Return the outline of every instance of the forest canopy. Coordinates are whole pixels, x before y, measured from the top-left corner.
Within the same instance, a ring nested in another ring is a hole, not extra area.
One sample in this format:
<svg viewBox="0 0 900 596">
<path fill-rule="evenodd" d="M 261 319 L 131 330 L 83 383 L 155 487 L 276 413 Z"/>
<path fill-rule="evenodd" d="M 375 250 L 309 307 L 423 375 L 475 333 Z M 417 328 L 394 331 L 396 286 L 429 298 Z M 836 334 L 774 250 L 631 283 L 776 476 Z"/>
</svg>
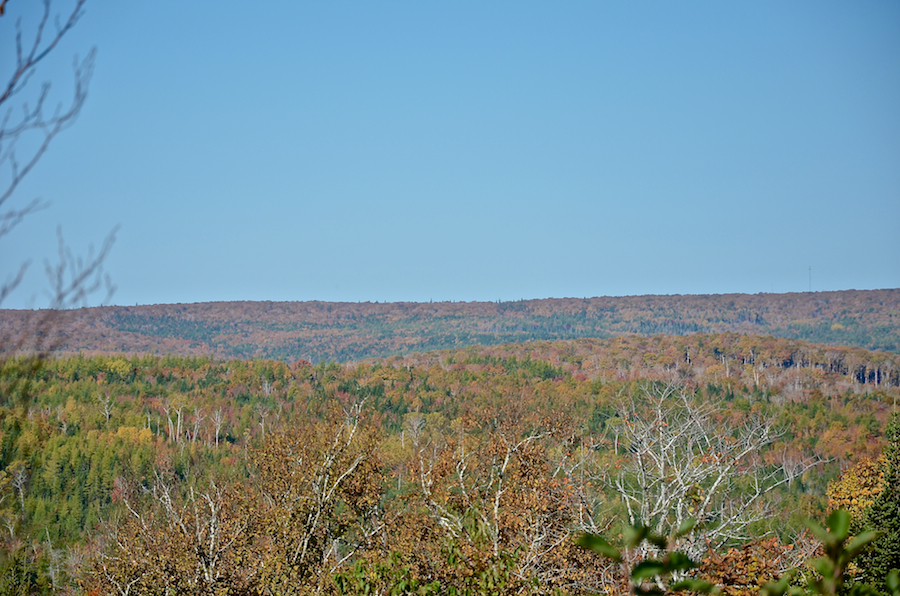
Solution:
<svg viewBox="0 0 900 596">
<path fill-rule="evenodd" d="M 682 336 L 709 333 L 733 333 L 761 335 L 900 353 L 900 289 L 786 294 L 606 297 L 527 300 L 508 302 L 367 303 L 297 302 L 226 302 L 77 309 L 63 331 L 65 338 L 57 348 L 60 353 L 93 352 L 97 353 L 206 355 L 218 358 L 267 358 L 291 362 L 302 358 L 313 362 L 348 361 L 478 345 L 658 334 Z M 0 330 L 10 334 L 21 330 L 28 321 L 27 312 L 0 310 Z"/>
<path fill-rule="evenodd" d="M 681 546 L 703 561 L 706 576 L 728 581 L 724 570 L 739 552 L 752 559 L 781 553 L 769 579 L 805 564 L 817 545 L 804 531 L 803 518 L 824 516 L 839 494 L 842 471 L 860 462 L 881 461 L 887 423 L 900 389 L 898 356 L 769 337 L 723 334 L 540 342 L 422 353 L 350 364 L 212 359 L 206 357 L 85 355 L 47 359 L 39 370 L 23 369 L 24 358 L 6 359 L 0 374 L 3 403 L 0 409 L 0 519 L 4 532 L 2 563 L 5 576 L 47 593 L 67 587 L 90 593 L 173 591 L 183 593 L 296 593 L 311 589 L 337 594 L 400 589 L 430 593 L 515 593 L 519 591 L 585 593 L 625 586 L 622 574 L 574 544 L 581 532 L 618 534 L 630 523 L 642 523 L 667 533 L 687 516 L 701 520 L 696 533 Z M 658 439 L 667 433 L 691 440 L 660 451 Z M 649 509 L 663 486 L 672 500 Z M 854 523 L 867 524 L 860 508 Z M 647 475 L 649 461 L 660 472 Z"/>
</svg>

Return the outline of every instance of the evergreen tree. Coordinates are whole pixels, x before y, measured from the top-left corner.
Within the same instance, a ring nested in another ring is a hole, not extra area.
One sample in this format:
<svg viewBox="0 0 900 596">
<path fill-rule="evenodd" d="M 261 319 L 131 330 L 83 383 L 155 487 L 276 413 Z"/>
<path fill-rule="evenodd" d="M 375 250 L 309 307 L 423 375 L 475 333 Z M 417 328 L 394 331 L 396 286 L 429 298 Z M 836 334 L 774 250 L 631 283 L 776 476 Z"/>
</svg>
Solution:
<svg viewBox="0 0 900 596">
<path fill-rule="evenodd" d="M 900 416 L 895 411 L 886 429 L 887 444 L 884 453 L 886 459 L 885 468 L 884 488 L 868 511 L 867 519 L 869 528 L 877 530 L 882 534 L 860 558 L 859 562 L 860 568 L 864 570 L 866 581 L 878 587 L 885 593 L 889 593 L 885 581 L 888 573 L 893 569 L 900 569 Z"/>
</svg>

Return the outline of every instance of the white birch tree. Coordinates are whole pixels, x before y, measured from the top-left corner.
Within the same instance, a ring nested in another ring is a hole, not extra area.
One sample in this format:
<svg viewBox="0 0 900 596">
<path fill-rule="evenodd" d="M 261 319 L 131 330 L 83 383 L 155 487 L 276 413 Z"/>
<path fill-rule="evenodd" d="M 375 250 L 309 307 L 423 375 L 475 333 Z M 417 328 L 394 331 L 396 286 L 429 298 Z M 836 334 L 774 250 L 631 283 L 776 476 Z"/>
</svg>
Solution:
<svg viewBox="0 0 900 596">
<path fill-rule="evenodd" d="M 766 495 L 795 476 L 785 476 L 779 467 L 763 465 L 760 453 L 780 435 L 772 419 L 751 414 L 735 424 L 716 403 L 701 403 L 681 387 L 670 385 L 648 387 L 622 404 L 620 409 L 626 463 L 610 481 L 625 505 L 629 524 L 646 526 L 657 535 L 671 535 L 687 519 L 697 520 L 697 530 L 679 541 L 678 548 L 697 560 L 710 546 L 715 547 L 748 539 L 750 525 L 768 516 Z M 814 459 L 804 460 L 801 473 L 819 462 Z M 642 555 L 651 554 L 652 546 L 644 545 Z"/>
</svg>

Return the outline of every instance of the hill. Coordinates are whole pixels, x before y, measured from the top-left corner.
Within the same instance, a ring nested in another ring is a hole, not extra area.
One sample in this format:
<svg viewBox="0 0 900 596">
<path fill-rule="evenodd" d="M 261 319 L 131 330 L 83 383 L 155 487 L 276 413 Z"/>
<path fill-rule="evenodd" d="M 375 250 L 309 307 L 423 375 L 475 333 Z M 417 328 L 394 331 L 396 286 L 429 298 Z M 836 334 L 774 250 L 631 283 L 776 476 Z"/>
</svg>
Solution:
<svg viewBox="0 0 900 596">
<path fill-rule="evenodd" d="M 219 358 L 265 358 L 289 361 L 348 361 L 425 351 L 538 340 L 559 340 L 634 335 L 683 335 L 727 332 L 778 337 L 900 353 L 900 289 L 779 294 L 682 295 L 548 299 L 508 302 L 370 303 L 292 302 L 231 302 L 90 308 L 69 312 L 58 345 L 59 353 L 145 353 L 213 356 Z M 23 332 L 34 312 L 0 310 L 0 330 L 5 338 Z"/>
<path fill-rule="evenodd" d="M 731 502 L 740 502 L 727 537 L 710 535 L 723 557 L 729 547 L 765 535 L 766 560 L 793 554 L 790 565 L 802 565 L 810 544 L 798 533 L 806 516 L 820 517 L 827 507 L 826 489 L 850 463 L 877 457 L 885 445 L 884 429 L 900 394 L 900 355 L 733 333 L 530 342 L 412 354 L 345 364 L 171 356 L 80 355 L 45 359 L 36 369 L 31 358 L 8 358 L 0 368 L 0 523 L 9 538 L 0 542 L 0 587 L 30 584 L 31 593 L 50 594 L 49 586 L 84 594 L 114 593 L 114 583 L 142 582 L 146 588 L 198 577 L 186 571 L 200 552 L 193 528 L 220 528 L 236 537 L 220 550 L 229 581 L 279 582 L 282 575 L 266 576 L 266 569 L 287 569 L 293 586 L 319 583 L 326 594 L 375 593 L 362 587 L 338 590 L 351 574 L 361 582 L 418 581 L 465 593 L 459 583 L 525 561 L 522 579 L 577 594 L 597 593 L 616 580 L 571 547 L 574 536 L 587 529 L 609 527 L 613 536 L 629 516 L 622 493 L 637 496 L 642 458 L 676 453 L 651 451 L 674 443 L 655 438 L 669 429 L 688 439 L 671 462 L 689 462 L 690 480 L 680 493 L 669 473 L 652 481 L 680 499 L 672 508 L 697 506 L 697 495 L 717 495 L 716 516 Z M 321 511 L 327 527 L 298 524 L 318 478 L 349 479 Z M 319 534 L 315 561 L 328 560 L 327 567 L 283 565 L 282 545 Z M 333 474 L 319 463 L 350 467 L 348 474 Z M 553 543 L 534 540 L 548 529 L 553 531 Z M 372 532 L 379 539 L 360 543 L 360 532 Z M 346 560 L 324 559 L 336 547 Z M 696 428 L 716 444 L 693 439 Z M 746 458 L 732 452 L 737 445 L 747 446 Z M 520 588 L 499 593 L 537 593 Z"/>
</svg>

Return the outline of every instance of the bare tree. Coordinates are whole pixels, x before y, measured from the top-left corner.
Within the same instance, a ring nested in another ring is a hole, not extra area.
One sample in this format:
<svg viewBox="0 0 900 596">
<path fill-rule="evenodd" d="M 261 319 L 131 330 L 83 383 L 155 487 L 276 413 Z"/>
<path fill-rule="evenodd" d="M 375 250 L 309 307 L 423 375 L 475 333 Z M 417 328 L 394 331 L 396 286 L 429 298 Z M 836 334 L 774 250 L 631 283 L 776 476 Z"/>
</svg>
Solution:
<svg viewBox="0 0 900 596">
<path fill-rule="evenodd" d="M 50 98 L 51 82 L 45 81 L 38 87 L 32 82 L 40 65 L 84 15 L 85 0 L 77 0 L 65 19 L 53 14 L 50 0 L 44 0 L 42 12 L 34 33 L 25 36 L 19 19 L 15 27 L 15 65 L 6 85 L 0 89 L 0 212 L 0 241 L 32 214 L 49 206 L 49 202 L 38 198 L 22 201 L 15 201 L 15 193 L 20 184 L 34 169 L 57 135 L 75 122 L 85 102 L 93 69 L 96 49 L 92 48 L 84 59 L 75 58 L 73 65 L 74 81 L 71 100 L 52 107 Z M 26 351 L 40 359 L 60 343 L 61 311 L 86 304 L 87 298 L 106 284 L 108 298 L 113 289 L 109 279 L 103 276 L 103 264 L 115 239 L 115 229 L 108 235 L 99 250 L 90 249 L 85 257 L 76 257 L 67 247 L 58 229 L 58 262 L 44 264 L 49 283 L 47 309 L 27 316 L 20 324 L 0 333 L 0 355 Z M 25 260 L 0 283 L 0 306 L 22 282 L 31 262 Z"/>
<path fill-rule="evenodd" d="M 686 520 L 692 518 L 698 522 L 698 530 L 682 540 L 678 547 L 697 559 L 709 546 L 718 547 L 726 543 L 747 539 L 748 526 L 768 515 L 764 496 L 778 486 L 788 481 L 780 469 L 763 467 L 758 454 L 780 435 L 771 419 L 751 417 L 736 425 L 719 416 L 721 412 L 716 404 L 697 402 L 680 387 L 670 386 L 645 388 L 642 395 L 634 396 L 622 405 L 623 443 L 627 450 L 627 458 L 620 474 L 611 481 L 624 503 L 631 525 L 642 525 L 661 535 L 669 535 Z M 801 464 L 804 471 L 819 462 L 811 459 Z"/>
<path fill-rule="evenodd" d="M 112 411 L 112 400 L 109 394 L 105 394 L 98 398 L 101 408 L 101 410 L 105 417 L 106 426 L 108 427 Z"/>
<path fill-rule="evenodd" d="M 498 563 L 511 553 L 515 553 L 515 562 L 510 569 L 512 577 L 523 585 L 539 585 L 545 591 L 583 589 L 585 578 L 575 570 L 579 565 L 567 565 L 581 555 L 573 546 L 575 536 L 581 529 L 582 490 L 577 485 L 580 469 L 589 458 L 589 454 L 570 449 L 573 436 L 567 421 L 554 419 L 526 419 L 512 407 L 508 412 L 496 412 L 496 417 L 446 435 L 436 432 L 426 433 L 414 423 L 420 418 L 410 417 L 410 431 L 416 430 L 409 471 L 414 485 L 409 496 L 418 504 L 403 514 L 417 526 L 425 526 L 446 544 L 459 549 L 461 563 L 469 574 L 492 562 Z M 437 555 L 424 549 L 414 556 L 426 559 Z M 574 458 L 563 455 L 561 460 L 552 454 L 573 451 Z"/>
<path fill-rule="evenodd" d="M 418 447 L 420 438 L 424 430 L 426 423 L 426 418 L 417 412 L 408 416 L 401 434 L 401 441 L 404 441 L 405 434 L 408 432 L 412 438 L 414 447 Z"/>
<path fill-rule="evenodd" d="M 25 464 L 20 462 L 18 466 L 14 465 L 9 468 L 13 470 L 12 477 L 12 483 L 20 499 L 21 513 L 22 518 L 24 522 L 26 516 L 25 497 L 25 488 L 29 478 L 28 471 Z"/>
<path fill-rule="evenodd" d="M 166 417 L 168 426 L 168 440 L 171 442 L 180 443 L 181 441 L 184 404 L 180 400 L 177 398 L 171 401 L 167 400 L 162 406 L 163 411 Z M 172 415 L 173 411 L 175 415 L 175 419 L 173 422 Z"/>
<path fill-rule="evenodd" d="M 200 432 L 200 427 L 203 421 L 206 417 L 203 413 L 203 409 L 199 408 L 194 412 L 194 423 L 193 430 L 191 434 L 191 442 L 196 442 Z"/>
<path fill-rule="evenodd" d="M 260 417 L 259 425 L 261 429 L 261 435 L 263 440 L 265 440 L 265 434 L 266 422 L 270 412 L 269 408 L 259 403 L 255 408 Z"/>
<path fill-rule="evenodd" d="M 381 518 L 382 479 L 375 449 L 375 431 L 361 428 L 361 411 L 358 404 L 340 416 L 336 410 L 332 420 L 293 427 L 287 434 L 269 431 L 269 438 L 256 454 L 257 476 L 249 483 L 179 481 L 176 475 L 157 472 L 148 486 L 122 484 L 123 517 L 110 521 L 103 543 L 92 558 L 90 572 L 83 575 L 87 592 L 124 595 L 145 594 L 299 594 L 322 593 L 312 588 L 332 575 L 384 530 Z"/>
<path fill-rule="evenodd" d="M 215 433 L 215 446 L 218 447 L 219 441 L 219 437 L 224 421 L 224 414 L 221 406 L 213 412 L 212 421 L 214 425 Z"/>
<path fill-rule="evenodd" d="M 263 593 L 297 594 L 320 577 L 326 577 L 339 569 L 359 551 L 366 548 L 384 529 L 381 508 L 383 481 L 375 449 L 375 432 L 365 426 L 361 401 L 339 413 L 336 408 L 327 422 L 316 422 L 291 428 L 284 432 L 271 432 L 254 459 L 256 474 L 254 482 L 258 495 L 260 521 L 271 540 L 262 566 L 261 581 L 268 587 Z"/>
<path fill-rule="evenodd" d="M 124 492 L 125 517 L 110 524 L 106 548 L 98 552 L 92 562 L 93 570 L 88 581 L 99 592 L 124 595 L 155 593 L 177 594 L 188 593 L 249 593 L 245 582 L 254 571 L 244 569 L 245 564 L 254 567 L 249 547 L 248 529 L 253 517 L 243 498 L 228 486 L 210 482 L 206 491 L 192 485 L 182 488 L 156 472 L 155 480 L 143 496 L 133 497 L 128 487 Z"/>
<path fill-rule="evenodd" d="M 66 554 L 64 549 L 54 548 L 52 541 L 50 540 L 49 531 L 45 529 L 46 535 L 46 546 L 45 550 L 48 559 L 47 570 L 47 574 L 50 578 L 51 582 L 51 586 L 54 591 L 58 589 L 58 583 L 63 571 L 64 563 L 64 558 Z"/>
<path fill-rule="evenodd" d="M 810 468 L 810 458 L 805 457 L 795 451 L 789 452 L 786 447 L 779 458 L 779 462 L 786 482 L 788 486 L 792 485 L 794 479 L 799 477 Z"/>
<path fill-rule="evenodd" d="M 232 528 L 225 527 L 222 511 L 225 507 L 224 490 L 210 482 L 210 490 L 202 493 L 197 492 L 191 487 L 183 504 L 179 504 L 173 497 L 173 488 L 157 476 L 157 481 L 153 487 L 152 496 L 161 504 L 169 524 L 177 529 L 183 537 L 187 539 L 196 555 L 196 583 L 213 584 L 218 580 L 223 572 L 221 563 L 224 553 L 228 551 L 237 537 L 243 533 L 248 523 L 246 519 L 242 519 Z"/>
</svg>

